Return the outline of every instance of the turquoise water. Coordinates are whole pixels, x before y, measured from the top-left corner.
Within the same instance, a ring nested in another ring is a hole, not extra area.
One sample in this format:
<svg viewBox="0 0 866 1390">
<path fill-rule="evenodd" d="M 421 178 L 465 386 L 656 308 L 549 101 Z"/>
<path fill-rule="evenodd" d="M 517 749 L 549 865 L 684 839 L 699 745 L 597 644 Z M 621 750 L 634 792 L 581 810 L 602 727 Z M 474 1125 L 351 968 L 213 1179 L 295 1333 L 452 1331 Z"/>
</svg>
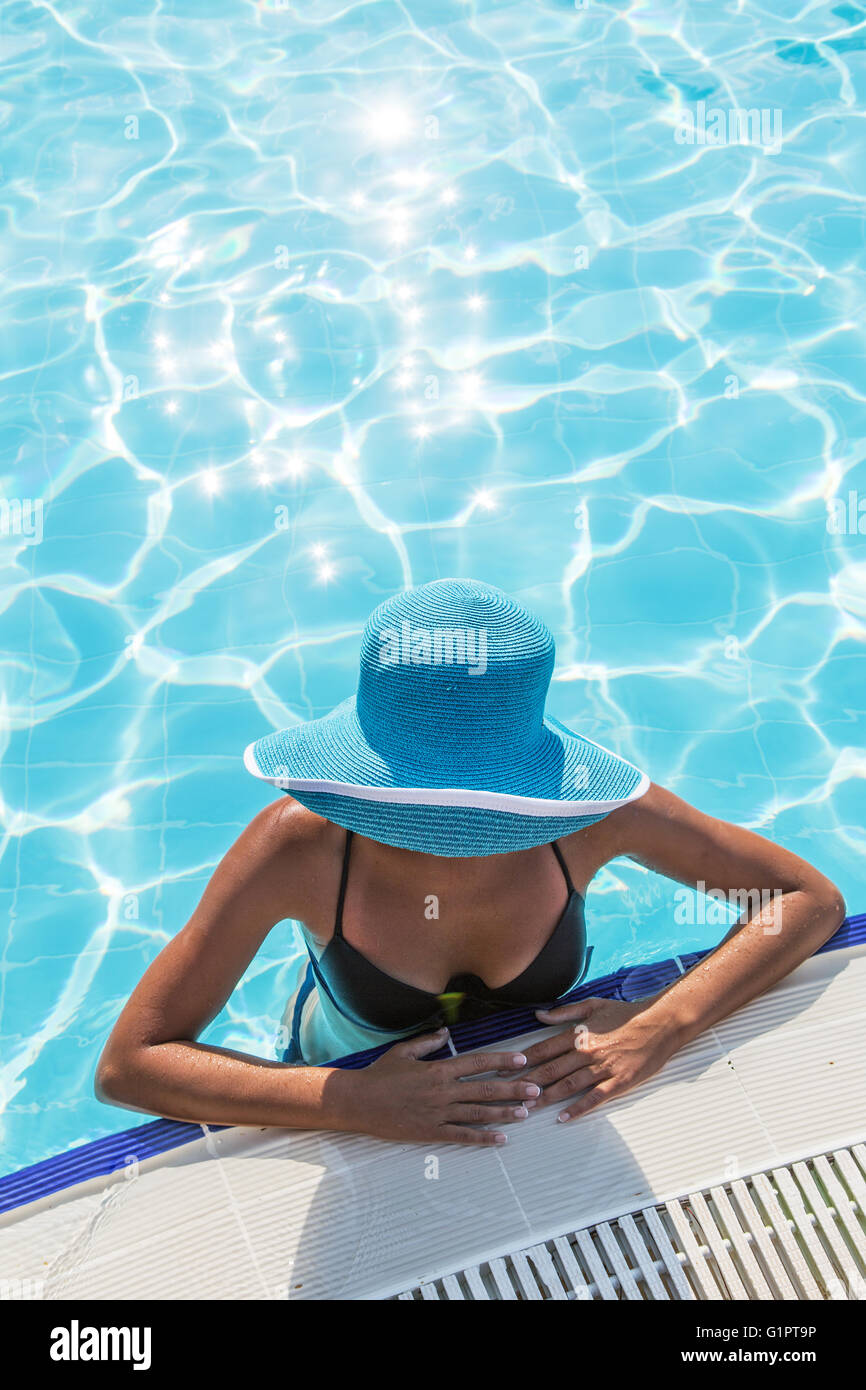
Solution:
<svg viewBox="0 0 866 1390">
<path fill-rule="evenodd" d="M 211 3 L 81 3 L 2 4 L 2 494 L 2 898 L 4 928 L 0 1006 L 4 1171 L 135 1121 L 91 1098 L 99 1047 L 143 969 L 189 916 L 217 860 L 269 795 L 241 766 L 244 745 L 268 729 L 322 713 L 352 691 L 360 629 L 372 605 L 407 583 L 473 574 L 509 590 L 542 614 L 558 638 L 551 713 L 630 758 L 700 808 L 763 831 L 819 864 L 863 910 L 864 642 L 866 607 L 864 420 L 865 10 L 859 5 L 455 3 Z M 674 921 L 674 885 L 617 864 L 592 886 L 589 913 L 597 972 L 713 943 L 720 928 Z M 277 927 L 208 1037 L 271 1056 L 282 1004 L 295 979 L 299 942 L 288 922 Z"/>
</svg>

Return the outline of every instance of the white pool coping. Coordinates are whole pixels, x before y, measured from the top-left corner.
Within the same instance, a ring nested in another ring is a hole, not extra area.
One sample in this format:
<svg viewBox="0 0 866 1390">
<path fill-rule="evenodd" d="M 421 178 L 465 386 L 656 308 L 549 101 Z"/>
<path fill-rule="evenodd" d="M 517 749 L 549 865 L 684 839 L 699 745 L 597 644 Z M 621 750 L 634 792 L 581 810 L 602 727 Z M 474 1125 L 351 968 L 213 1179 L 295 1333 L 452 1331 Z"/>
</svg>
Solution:
<svg viewBox="0 0 866 1390">
<path fill-rule="evenodd" d="M 356 1135 L 236 1128 L 218 1131 L 123 1171 L 58 1192 L 0 1216 L 0 1279 L 39 1288 L 46 1299 L 380 1299 L 512 1251 L 680 1196 L 866 1139 L 866 945 L 813 956 L 779 985 L 680 1051 L 656 1078 L 629 1095 L 569 1125 L 556 1124 L 556 1106 L 508 1129 L 509 1143 L 500 1150 L 394 1144 Z M 544 1032 L 513 1039 L 521 1047 Z"/>
</svg>

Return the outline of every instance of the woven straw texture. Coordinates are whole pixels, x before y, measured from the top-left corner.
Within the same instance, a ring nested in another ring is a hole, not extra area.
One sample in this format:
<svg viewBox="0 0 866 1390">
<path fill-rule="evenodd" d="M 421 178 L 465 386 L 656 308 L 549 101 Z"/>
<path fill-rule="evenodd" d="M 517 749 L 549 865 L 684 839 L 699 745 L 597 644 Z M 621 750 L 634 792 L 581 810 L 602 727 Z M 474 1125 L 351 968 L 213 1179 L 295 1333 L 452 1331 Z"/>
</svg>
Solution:
<svg viewBox="0 0 866 1390">
<path fill-rule="evenodd" d="M 367 623 L 362 637 L 358 694 L 321 719 L 264 736 L 247 751 L 247 766 L 258 776 L 282 788 L 319 815 L 380 842 L 445 855 L 484 855 L 542 844 L 591 823 L 646 790 L 647 779 L 636 767 L 545 716 L 545 701 L 554 664 L 554 638 L 542 621 L 502 591 L 475 580 L 442 580 L 403 592 L 376 608 Z M 521 800 L 492 807 L 472 803 L 490 794 Z M 434 790 L 453 805 L 432 804 L 423 792 Z"/>
</svg>

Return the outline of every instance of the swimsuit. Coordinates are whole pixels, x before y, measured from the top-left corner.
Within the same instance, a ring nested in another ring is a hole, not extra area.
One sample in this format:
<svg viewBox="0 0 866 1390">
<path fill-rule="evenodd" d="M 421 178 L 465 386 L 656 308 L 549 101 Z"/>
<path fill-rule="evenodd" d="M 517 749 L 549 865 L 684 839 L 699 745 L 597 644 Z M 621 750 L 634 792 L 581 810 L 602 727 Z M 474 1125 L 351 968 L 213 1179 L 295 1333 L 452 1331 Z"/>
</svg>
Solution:
<svg viewBox="0 0 866 1390">
<path fill-rule="evenodd" d="M 583 899 L 574 886 L 557 842 L 550 842 L 565 879 L 569 897 L 553 932 L 530 965 L 509 982 L 492 990 L 475 973 L 454 974 L 441 994 L 419 988 L 394 978 L 368 960 L 343 934 L 343 909 L 347 886 L 353 833 L 347 832 L 333 936 L 318 956 L 308 944 L 309 964 L 304 980 L 290 1002 L 283 1020 L 292 1033 L 283 1061 L 314 1064 L 382 1042 L 385 1034 L 395 1038 L 489 1015 L 507 1008 L 549 1006 L 573 988 L 584 976 L 591 955 L 587 950 Z M 307 1015 L 311 1003 L 331 1038 L 315 1038 L 302 1040 L 302 1030 L 309 1032 Z M 330 1049 L 342 1046 L 342 1053 Z"/>
</svg>

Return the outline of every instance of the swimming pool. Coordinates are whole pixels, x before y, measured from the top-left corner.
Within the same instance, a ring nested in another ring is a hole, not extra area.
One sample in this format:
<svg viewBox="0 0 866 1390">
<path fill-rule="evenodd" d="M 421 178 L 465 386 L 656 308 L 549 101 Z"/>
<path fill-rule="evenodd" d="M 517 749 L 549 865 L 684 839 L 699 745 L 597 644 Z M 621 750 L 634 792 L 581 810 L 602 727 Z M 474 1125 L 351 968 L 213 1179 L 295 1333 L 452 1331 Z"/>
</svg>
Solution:
<svg viewBox="0 0 866 1390">
<path fill-rule="evenodd" d="M 4 1172 L 132 1122 L 91 1097 L 100 1044 L 143 969 L 190 914 L 216 861 L 268 796 L 242 769 L 243 747 L 268 729 L 322 713 L 353 690 L 360 628 L 373 604 L 405 584 L 471 574 L 507 589 L 543 616 L 558 637 L 552 713 L 621 753 L 706 811 L 755 827 L 815 861 L 862 910 L 866 478 L 863 441 L 864 9 L 824 5 L 793 18 L 782 1 L 745 13 L 737 5 L 433 3 L 212 5 L 127 3 L 3 5 L 3 397 L 2 880 L 5 932 L 0 1000 Z M 721 929 L 635 866 L 618 865 L 598 878 L 587 900 L 594 973 L 713 944 Z M 302 952 L 291 923 L 277 927 L 208 1037 L 270 1056 Z"/>
</svg>

